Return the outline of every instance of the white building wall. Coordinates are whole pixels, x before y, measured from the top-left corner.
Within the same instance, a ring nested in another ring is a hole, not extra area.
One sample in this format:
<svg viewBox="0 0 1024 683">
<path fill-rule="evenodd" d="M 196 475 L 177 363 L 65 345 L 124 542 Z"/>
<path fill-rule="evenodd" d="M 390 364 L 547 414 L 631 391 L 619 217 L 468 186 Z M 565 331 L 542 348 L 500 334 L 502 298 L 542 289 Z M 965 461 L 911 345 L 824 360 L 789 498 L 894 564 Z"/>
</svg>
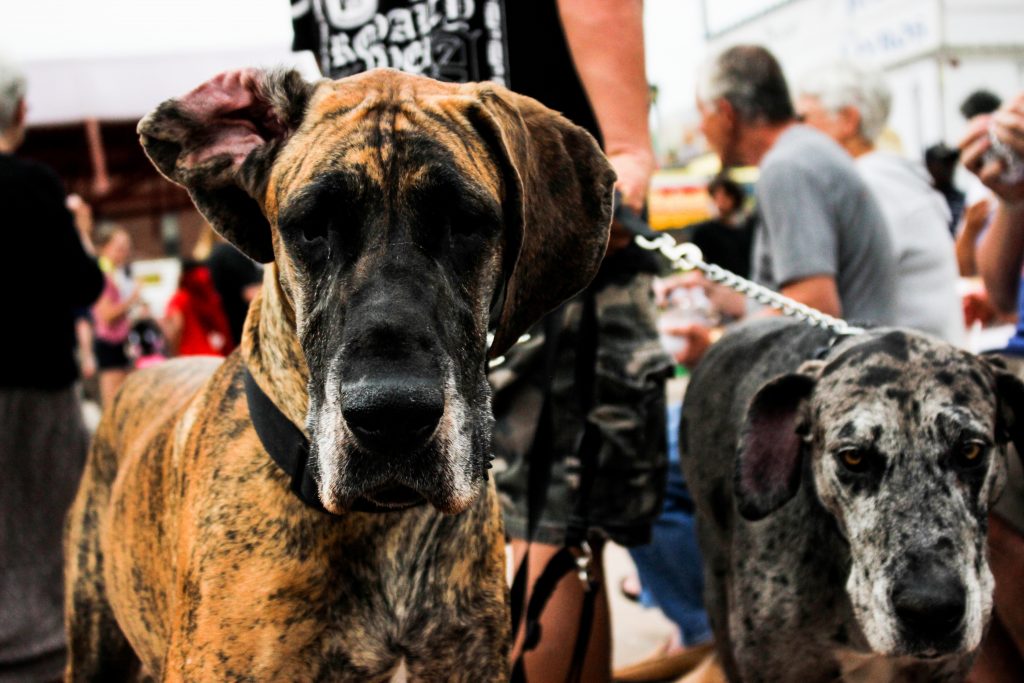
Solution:
<svg viewBox="0 0 1024 683">
<path fill-rule="evenodd" d="M 743 8 L 747 13 L 729 16 L 732 21 L 747 20 L 721 33 L 708 35 L 708 47 L 712 53 L 738 43 L 763 43 L 776 54 L 793 86 L 809 69 L 843 58 L 884 70 L 894 94 L 890 125 L 908 155 L 917 156 L 925 147 L 940 141 L 955 144 L 964 128 L 958 105 L 972 91 L 984 87 L 1006 98 L 1024 88 L 1024 0 L 793 0 L 779 7 L 777 0 L 749 0 Z M 705 6 L 717 4 L 721 0 L 704 0 Z"/>
<path fill-rule="evenodd" d="M 913 62 L 887 72 L 887 81 L 894 94 L 888 127 L 898 135 L 902 151 L 909 156 L 916 156 L 926 148 L 944 139 L 940 104 L 942 100 L 938 64 L 936 60 L 928 59 Z"/>
<path fill-rule="evenodd" d="M 1015 45 L 1019 46 L 1024 40 L 1024 0 L 942 0 L 941 4 L 945 17 L 945 42 L 950 45 L 992 45 L 996 46 Z"/>
</svg>

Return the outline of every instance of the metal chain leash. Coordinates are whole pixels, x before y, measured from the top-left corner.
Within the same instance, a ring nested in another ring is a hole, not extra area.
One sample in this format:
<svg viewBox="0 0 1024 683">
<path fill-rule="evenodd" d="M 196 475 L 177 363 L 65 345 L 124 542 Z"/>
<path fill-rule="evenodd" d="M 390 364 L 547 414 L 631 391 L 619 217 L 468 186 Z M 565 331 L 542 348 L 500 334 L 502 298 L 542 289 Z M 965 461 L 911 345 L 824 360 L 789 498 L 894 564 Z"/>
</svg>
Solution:
<svg viewBox="0 0 1024 683">
<path fill-rule="evenodd" d="M 647 250 L 659 252 L 668 259 L 674 268 L 685 271 L 700 270 L 710 282 L 721 284 L 758 302 L 776 309 L 784 315 L 793 317 L 830 332 L 838 336 L 864 333 L 863 329 L 849 324 L 843 320 L 836 318 L 784 296 L 763 286 L 741 277 L 717 265 L 706 263 L 700 248 L 691 243 L 678 243 L 670 234 L 662 234 L 651 240 L 639 235 L 635 238 L 638 245 Z"/>
</svg>

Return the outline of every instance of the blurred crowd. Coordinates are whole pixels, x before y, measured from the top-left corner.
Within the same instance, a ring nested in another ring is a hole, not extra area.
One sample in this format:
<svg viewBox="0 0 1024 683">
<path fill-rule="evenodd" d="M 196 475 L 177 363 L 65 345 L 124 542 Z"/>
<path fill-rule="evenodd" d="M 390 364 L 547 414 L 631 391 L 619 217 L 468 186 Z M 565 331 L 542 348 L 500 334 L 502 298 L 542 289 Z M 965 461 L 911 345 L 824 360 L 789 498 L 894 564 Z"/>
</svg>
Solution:
<svg viewBox="0 0 1024 683">
<path fill-rule="evenodd" d="M 982 90 L 963 102 L 966 133 L 955 145 L 938 141 L 926 150 L 898 153 L 881 144 L 892 99 L 883 74 L 844 61 L 789 79 L 769 50 L 739 45 L 711 58 L 702 68 L 696 97 L 703 135 L 725 170 L 707 185 L 715 217 L 683 233 L 714 263 L 830 315 L 861 323 L 907 326 L 964 346 L 973 327 L 1019 322 L 1024 256 L 1024 93 L 1006 102 Z M 3 517 L 0 558 L 0 680 L 53 680 L 62 649 L 59 519 L 70 502 L 89 442 L 81 417 L 79 378 L 95 382 L 100 403 L 109 405 L 127 374 L 180 355 L 227 355 L 241 343 L 246 310 L 261 286 L 261 268 L 211 232 L 181 264 L 177 288 L 164 310 L 154 310 L 133 271 L 131 232 L 96 218 L 83 198 L 66 194 L 54 172 L 15 154 L 25 133 L 24 77 L 10 64 L 0 64 L 0 204 L 7 214 L 8 263 L 0 271 L 0 288 L 9 293 L 8 332 L 0 337 L 0 496 Z M 648 659 L 616 674 L 620 680 L 665 680 L 674 666 L 712 639 L 701 597 L 701 564 L 693 527 L 693 507 L 679 469 L 676 433 L 686 375 L 731 322 L 774 313 L 695 273 L 666 273 L 630 243 L 632 235 L 617 223 L 606 264 L 594 285 L 531 332 L 536 347 L 516 349 L 493 376 L 497 405 L 513 407 L 498 417 L 498 431 L 525 428 L 549 437 L 556 458 L 563 443 L 539 422 L 551 418 L 546 407 L 524 428 L 516 392 L 545 343 L 559 345 L 549 356 L 563 368 L 592 336 L 593 373 L 609 376 L 609 367 L 654 397 L 650 414 L 631 413 L 645 439 L 626 454 L 667 475 L 643 481 L 652 503 L 633 520 L 637 533 L 617 537 L 609 529 L 624 528 L 611 496 L 592 505 L 585 536 L 596 553 L 595 593 L 604 600 L 599 548 L 609 538 L 631 546 L 639 574 L 616 589 L 662 610 L 676 626 L 676 634 Z M 563 56 L 521 67 L 542 82 L 571 52 L 580 73 L 568 72 L 589 113 L 584 125 L 602 139 L 617 171 L 623 204 L 639 214 L 654 165 L 646 123 L 642 56 L 610 64 L 600 59 L 609 46 L 574 43 Z M 1024 673 L 1024 622 L 1014 586 L 1021 586 L 1020 563 L 997 563 L 996 625 L 972 681 L 1019 680 Z M 554 596 L 548 640 L 527 657 L 532 680 L 556 680 L 576 636 L 582 593 L 572 577 Z M 518 563 L 532 542 L 531 572 L 539 575 L 547 559 L 566 545 L 564 520 L 546 519 L 540 530 L 527 526 L 523 500 L 505 511 Z M 992 543 L 1007 556 L 1024 559 L 1024 493 L 1016 480 L 994 516 Z M 606 622 L 590 642 L 585 680 L 606 680 L 611 673 Z M 535 439 L 528 454 L 504 450 L 499 437 L 497 483 L 514 491 L 520 461 L 540 456 Z M 609 330 L 631 330 L 627 352 L 615 359 L 601 347 Z M 754 193 L 732 179 L 731 169 L 744 165 L 760 169 Z M 618 40 L 642 48 L 642 31 L 633 16 Z M 320 35 L 302 13 L 296 15 L 297 40 Z M 1023 320 L 1004 350 L 1024 356 Z M 52 259 L 58 279 L 39 278 L 39 255 Z M 555 27 L 581 20 L 565 12 L 546 18 Z M 570 415 L 575 437 L 587 431 L 585 416 Z M 667 406 L 660 404 L 673 364 L 677 366 Z M 607 78 L 587 65 L 599 63 L 622 78 Z M 572 483 L 550 499 L 576 495 Z M 523 90 L 544 100 L 552 89 Z M 569 393 L 582 380 L 574 374 L 566 380 Z M 556 464 L 551 478 L 571 480 Z M 572 115 L 572 107 L 544 101 Z M 306 45 L 329 56 L 327 46 Z"/>
<path fill-rule="evenodd" d="M 262 269 L 216 235 L 210 227 L 206 226 L 191 257 L 179 259 L 177 286 L 161 314 L 154 313 L 143 292 L 144 285 L 132 272 L 132 238 L 128 231 L 112 223 L 94 232 L 90 208 L 80 197 L 71 194 L 66 201 L 85 244 L 93 244 L 104 279 L 103 290 L 93 306 L 79 310 L 76 317 L 77 349 L 82 376 L 87 382 L 96 377 L 98 396 L 103 406 L 107 406 L 128 373 L 177 356 L 225 356 L 240 344 L 245 315 L 262 282 Z"/>
<path fill-rule="evenodd" d="M 726 50 L 705 65 L 697 96 L 703 134 L 726 170 L 707 187 L 718 217 L 683 233 L 711 261 L 814 308 L 854 322 L 912 328 L 972 350 L 1018 355 L 1024 350 L 1020 313 L 1024 259 L 1024 93 L 1005 103 L 985 89 L 971 94 L 961 106 L 967 132 L 955 147 L 938 142 L 918 156 L 886 149 L 880 144 L 893 98 L 882 73 L 846 61 L 826 65 L 798 78 L 792 91 L 775 57 L 759 46 L 740 46 Z M 683 481 L 670 482 L 664 512 L 655 527 L 654 543 L 634 550 L 639 579 L 627 579 L 620 589 L 647 603 L 660 606 L 679 627 L 679 640 L 627 671 L 624 680 L 653 680 L 670 668 L 674 648 L 677 662 L 688 662 L 687 653 L 708 638 L 700 585 L 692 569 L 701 565 L 693 536 L 692 504 Z M 1024 675 L 1024 616 L 1022 612 L 1020 560 L 1024 559 L 1024 481 L 1012 462 L 1008 489 L 990 517 L 989 543 L 997 585 L 993 623 L 969 681 L 1013 681 Z M 663 343 L 678 363 L 692 370 L 731 321 L 776 313 L 695 272 L 668 275 L 655 283 Z M 750 201 L 729 177 L 730 167 L 758 166 L 759 176 Z M 985 338 L 967 332 L 1003 324 L 1001 335 Z M 966 187 L 960 189 L 954 181 L 958 164 L 965 168 Z"/>
<path fill-rule="evenodd" d="M 85 461 L 89 435 L 83 416 L 83 398 L 109 405 L 127 374 L 178 355 L 228 355 L 240 342 L 246 310 L 262 282 L 261 269 L 207 229 L 192 259 L 182 259 L 176 288 L 165 309 L 156 312 L 147 301 L 143 283 L 132 272 L 132 234 L 115 223 L 96 221 L 90 206 L 77 194 L 66 195 L 62 182 L 51 169 L 16 154 L 26 134 L 25 79 L 15 65 L 0 60 L 0 202 L 5 208 L 5 239 L 10 257 L 0 271 L 0 284 L 11 302 L 6 310 L 7 327 L 0 337 L 0 466 L 9 473 L 0 484 L 0 681 L 48 681 L 58 679 L 63 668 L 64 646 L 61 528 Z"/>
</svg>

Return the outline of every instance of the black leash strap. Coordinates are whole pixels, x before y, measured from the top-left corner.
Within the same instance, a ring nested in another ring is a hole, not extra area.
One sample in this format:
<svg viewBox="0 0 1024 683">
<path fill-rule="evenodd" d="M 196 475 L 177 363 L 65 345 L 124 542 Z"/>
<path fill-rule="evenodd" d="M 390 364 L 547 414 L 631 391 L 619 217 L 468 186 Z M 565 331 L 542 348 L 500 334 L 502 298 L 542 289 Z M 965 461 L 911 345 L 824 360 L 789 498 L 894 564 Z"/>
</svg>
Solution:
<svg viewBox="0 0 1024 683">
<path fill-rule="evenodd" d="M 535 585 L 526 606 L 526 593 L 529 582 L 530 548 L 534 540 L 546 502 L 552 467 L 550 452 L 548 448 L 551 427 L 550 404 L 550 393 L 551 383 L 557 369 L 557 351 L 564 317 L 564 305 L 544 318 L 544 398 L 533 443 L 528 454 L 527 526 L 526 549 L 515 575 L 510 593 L 513 638 L 517 637 L 523 619 L 524 605 L 526 613 L 526 638 L 522 651 L 514 663 L 510 679 L 511 683 L 525 683 L 524 653 L 535 648 L 540 639 L 540 615 L 557 582 L 557 577 L 543 593 L 538 593 L 539 586 Z M 548 566 L 542 576 L 547 573 Z"/>
<path fill-rule="evenodd" d="M 567 676 L 567 680 L 578 683 L 582 677 L 584 663 L 591 635 L 593 618 L 596 606 L 596 597 L 599 587 L 592 577 L 587 576 L 583 602 L 581 609 L 578 632 L 572 658 L 571 668 Z"/>
<path fill-rule="evenodd" d="M 570 548 L 577 547 L 582 548 L 583 555 L 577 559 L 577 568 L 584 586 L 584 595 L 570 671 L 566 680 L 578 683 L 582 676 L 584 663 L 592 631 L 592 625 L 600 583 L 588 565 L 596 561 L 587 541 L 590 523 L 589 508 L 602 440 L 600 430 L 588 417 L 594 402 L 595 392 L 599 328 L 596 309 L 595 292 L 589 292 L 584 304 L 580 329 L 580 337 L 584 342 L 577 356 L 577 388 L 581 412 L 585 422 L 584 434 L 578 449 L 580 464 L 580 481 L 577 501 L 567 527 L 566 545 Z"/>
<path fill-rule="evenodd" d="M 514 664 L 510 679 L 511 683 L 525 683 L 524 654 L 537 646 L 542 636 L 540 618 L 559 582 L 569 573 L 577 570 L 584 585 L 584 594 L 576 640 L 567 681 L 579 681 L 589 642 L 598 586 L 588 568 L 593 560 L 586 539 L 589 523 L 588 514 L 589 502 L 601 433 L 587 419 L 592 402 L 597 351 L 597 323 L 594 293 L 588 290 L 584 295 L 584 308 L 578 337 L 582 342 L 576 365 L 576 386 L 581 406 L 581 413 L 586 425 L 578 452 L 580 459 L 580 483 L 576 505 L 567 527 L 565 546 L 550 559 L 534 584 L 526 609 L 525 636 L 522 650 Z M 551 420 L 548 410 L 551 380 L 556 372 L 557 346 L 564 317 L 560 309 L 545 320 L 545 376 L 548 383 L 545 393 L 545 401 L 529 460 L 527 549 L 516 573 L 511 591 L 513 634 L 518 635 L 529 576 L 529 551 L 546 504 L 552 466 L 550 452 L 544 446 Z"/>
</svg>

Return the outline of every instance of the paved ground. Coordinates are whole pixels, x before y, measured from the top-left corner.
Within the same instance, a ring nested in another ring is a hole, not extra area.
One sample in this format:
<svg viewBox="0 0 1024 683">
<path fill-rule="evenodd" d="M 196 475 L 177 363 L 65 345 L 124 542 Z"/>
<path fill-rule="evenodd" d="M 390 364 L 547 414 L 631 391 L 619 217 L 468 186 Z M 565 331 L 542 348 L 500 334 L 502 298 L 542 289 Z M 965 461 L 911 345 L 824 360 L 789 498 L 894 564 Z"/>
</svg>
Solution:
<svg viewBox="0 0 1024 683">
<path fill-rule="evenodd" d="M 627 551 L 622 547 L 609 543 L 605 551 L 605 563 L 608 587 L 611 603 L 613 638 L 613 665 L 617 668 L 634 662 L 643 658 L 667 639 L 671 633 L 671 625 L 658 609 L 653 608 L 647 609 L 624 598 L 618 589 L 621 579 L 634 571 L 633 564 Z"/>
</svg>

